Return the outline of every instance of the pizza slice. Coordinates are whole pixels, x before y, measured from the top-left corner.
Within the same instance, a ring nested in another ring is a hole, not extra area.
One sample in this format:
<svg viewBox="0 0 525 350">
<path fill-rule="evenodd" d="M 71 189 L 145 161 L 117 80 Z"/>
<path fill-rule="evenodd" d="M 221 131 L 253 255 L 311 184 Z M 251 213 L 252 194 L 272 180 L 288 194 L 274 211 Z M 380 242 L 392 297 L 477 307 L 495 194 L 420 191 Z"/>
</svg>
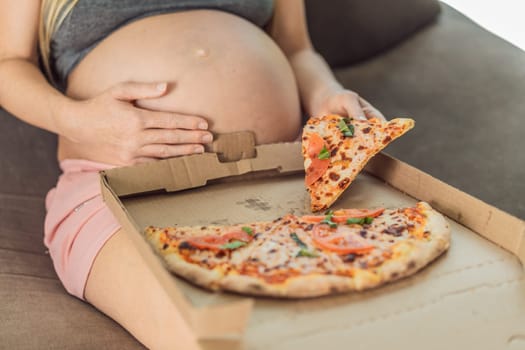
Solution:
<svg viewBox="0 0 525 350">
<path fill-rule="evenodd" d="M 213 291 L 223 290 L 252 295 L 294 298 L 305 298 L 373 288 L 415 273 L 449 248 L 450 240 L 450 229 L 444 218 L 426 203 L 420 202 L 414 206 L 404 208 L 340 209 L 325 215 L 309 215 L 300 217 L 292 214 L 288 214 L 269 222 L 258 222 L 229 226 L 147 227 L 144 232 L 145 238 L 157 254 L 161 256 L 169 270 L 193 283 Z"/>
<path fill-rule="evenodd" d="M 311 210 L 315 212 L 329 208 L 346 189 L 373 156 L 385 148 L 388 144 L 414 127 L 414 120 L 407 118 L 397 118 L 387 122 L 375 118 L 364 120 L 349 119 L 338 115 L 327 115 L 309 119 L 303 130 L 302 141 L 302 150 L 306 175 L 305 184 L 311 198 Z"/>
</svg>

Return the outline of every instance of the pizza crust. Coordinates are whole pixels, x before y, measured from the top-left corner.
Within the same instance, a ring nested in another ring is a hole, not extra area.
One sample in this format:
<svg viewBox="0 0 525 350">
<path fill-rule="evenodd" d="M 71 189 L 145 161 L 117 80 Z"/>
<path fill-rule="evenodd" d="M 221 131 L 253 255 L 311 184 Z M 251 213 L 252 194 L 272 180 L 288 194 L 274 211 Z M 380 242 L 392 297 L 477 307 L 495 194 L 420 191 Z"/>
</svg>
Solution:
<svg viewBox="0 0 525 350">
<path fill-rule="evenodd" d="M 423 208 L 427 219 L 426 224 L 424 229 L 432 233 L 430 242 L 420 241 L 405 241 L 400 243 L 405 245 L 410 244 L 409 254 L 403 255 L 394 260 L 387 260 L 381 267 L 379 273 L 383 281 L 394 281 L 413 274 L 429 264 L 449 248 L 451 239 L 450 228 L 443 216 L 433 209 L 426 202 L 421 202 L 417 205 Z"/>
<path fill-rule="evenodd" d="M 165 255 L 164 259 L 165 263 L 170 271 L 176 271 L 176 273 L 185 279 L 197 285 L 201 286 L 210 290 L 215 291 L 222 289 L 220 282 L 224 275 L 217 269 L 210 270 L 201 268 L 197 265 L 193 264 L 187 262 L 178 255 L 175 254 Z"/>
<path fill-rule="evenodd" d="M 267 284 L 257 278 L 251 277 L 245 280 L 244 276 L 234 275 L 226 276 L 223 283 L 221 283 L 225 290 L 233 290 L 239 293 L 260 296 L 267 296 L 285 298 L 305 298 L 314 297 L 352 290 L 353 280 L 347 277 L 332 275 L 324 275 L 319 274 L 315 275 L 310 275 L 293 277 L 281 284 Z"/>
</svg>

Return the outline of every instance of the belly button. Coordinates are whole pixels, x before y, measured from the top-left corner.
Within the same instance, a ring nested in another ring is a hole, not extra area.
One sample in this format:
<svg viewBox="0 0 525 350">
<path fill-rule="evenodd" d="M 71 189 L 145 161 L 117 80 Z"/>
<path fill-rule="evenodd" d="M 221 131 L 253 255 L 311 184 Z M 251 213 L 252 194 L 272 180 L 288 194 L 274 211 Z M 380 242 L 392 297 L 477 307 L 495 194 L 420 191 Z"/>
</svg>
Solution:
<svg viewBox="0 0 525 350">
<path fill-rule="evenodd" d="M 209 51 L 210 50 L 201 48 L 202 49 L 198 49 L 195 51 L 195 55 L 200 58 L 205 58 L 209 56 Z"/>
</svg>

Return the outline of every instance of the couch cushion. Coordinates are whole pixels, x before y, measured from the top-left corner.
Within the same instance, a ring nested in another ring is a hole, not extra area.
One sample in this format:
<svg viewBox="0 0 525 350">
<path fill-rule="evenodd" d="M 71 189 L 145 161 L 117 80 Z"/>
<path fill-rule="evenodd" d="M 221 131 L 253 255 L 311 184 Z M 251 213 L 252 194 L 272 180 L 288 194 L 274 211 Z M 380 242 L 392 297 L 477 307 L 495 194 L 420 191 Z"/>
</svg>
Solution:
<svg viewBox="0 0 525 350">
<path fill-rule="evenodd" d="M 392 47 L 405 39 L 436 18 L 440 8 L 437 0 L 338 0 L 322 1 L 316 0 L 305 0 L 309 30 L 313 45 L 323 56 L 332 67 L 352 64 L 370 57 Z"/>
<path fill-rule="evenodd" d="M 0 273 L 0 297 L 2 301 L 0 328 L 1 347 L 7 349 L 104 349 L 145 349 L 138 342 L 123 329 L 114 322 L 90 306 L 77 299 L 65 294 L 60 282 L 52 278 L 15 274 Z"/>
<path fill-rule="evenodd" d="M 443 14 L 438 21 L 391 51 L 359 65 L 338 70 L 336 75 L 347 86 L 355 90 L 384 112 L 388 117 L 401 116 L 410 116 L 416 119 L 416 127 L 405 136 L 387 148 L 387 152 L 493 205 L 525 219 L 525 139 L 523 135 L 525 128 L 525 53 L 502 39 L 486 31 L 450 7 L 443 5 Z"/>
<path fill-rule="evenodd" d="M 120 326 L 90 306 L 67 294 L 56 276 L 50 259 L 43 242 L 43 226 L 45 214 L 44 203 L 44 194 L 55 184 L 59 171 L 56 160 L 56 138 L 50 134 L 21 122 L 0 109 L 0 155 L 0 257 L 0 347 L 8 349 L 92 349 L 96 348 L 113 349 L 143 349 L 143 347 Z"/>
<path fill-rule="evenodd" d="M 42 196 L 55 184 L 59 171 L 56 159 L 56 137 L 49 133 L 24 123 L 10 115 L 2 109 L 0 109 L 0 146 L 1 153 L 0 162 L 0 193 L 23 194 Z"/>
</svg>

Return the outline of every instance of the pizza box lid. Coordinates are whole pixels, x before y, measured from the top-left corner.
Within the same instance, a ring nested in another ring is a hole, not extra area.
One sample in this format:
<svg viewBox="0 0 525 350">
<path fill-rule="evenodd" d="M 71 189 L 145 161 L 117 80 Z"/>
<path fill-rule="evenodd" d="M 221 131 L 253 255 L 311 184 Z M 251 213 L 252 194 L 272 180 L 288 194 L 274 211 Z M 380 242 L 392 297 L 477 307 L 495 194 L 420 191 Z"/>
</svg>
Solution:
<svg viewBox="0 0 525 350">
<path fill-rule="evenodd" d="M 143 259 L 182 315 L 185 327 L 175 331 L 191 330 L 195 339 L 195 349 L 317 349 L 324 344 L 339 348 L 358 343 L 360 348 L 375 348 L 395 345 L 413 348 L 434 348 L 467 346 L 475 343 L 479 349 L 524 348 L 525 342 L 525 281 L 520 263 L 525 264 L 525 222 L 450 186 L 411 166 L 383 153 L 376 155 L 341 198 L 335 203 L 335 207 L 396 207 L 413 204 L 418 200 L 423 200 L 448 217 L 452 230 L 452 243 L 449 252 L 416 275 L 371 291 L 303 300 L 289 300 L 245 297 L 229 293 L 211 293 L 191 285 L 168 272 L 140 233 L 148 225 L 198 225 L 236 223 L 273 219 L 287 212 L 308 213 L 308 196 L 304 188 L 304 176 L 300 142 L 256 145 L 252 133 L 242 132 L 218 136 L 207 153 L 174 158 L 130 167 L 116 168 L 101 172 L 102 193 L 106 202 L 121 223 Z"/>
</svg>

